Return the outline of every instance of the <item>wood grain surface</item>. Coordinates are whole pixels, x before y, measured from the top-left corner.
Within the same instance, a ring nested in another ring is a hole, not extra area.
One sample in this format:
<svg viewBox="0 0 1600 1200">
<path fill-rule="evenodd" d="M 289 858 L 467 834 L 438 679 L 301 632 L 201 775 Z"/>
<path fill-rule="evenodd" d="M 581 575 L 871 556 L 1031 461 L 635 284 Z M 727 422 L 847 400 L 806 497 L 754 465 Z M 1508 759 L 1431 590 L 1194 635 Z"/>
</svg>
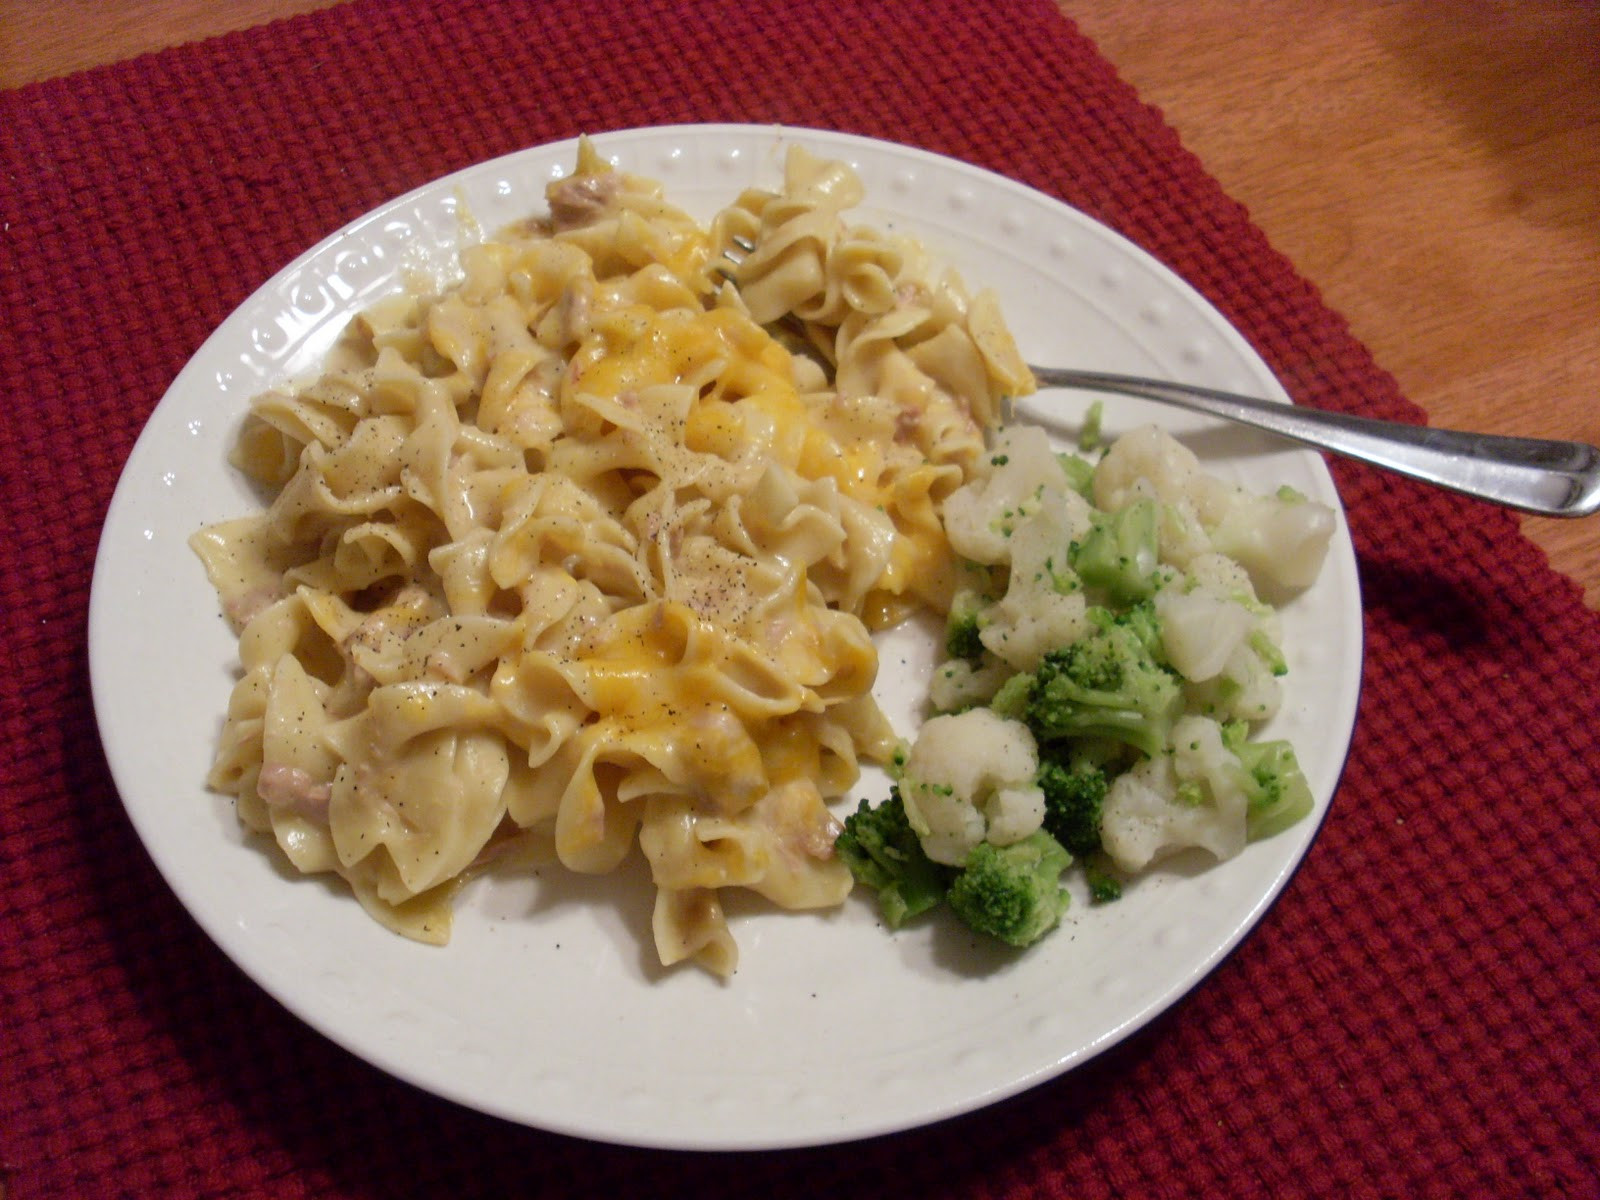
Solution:
<svg viewBox="0 0 1600 1200">
<path fill-rule="evenodd" d="M 1584 0 L 1059 0 L 1062 11 L 1092 38 L 1306 277 L 1312 281 L 1434 425 L 1600 442 L 1600 4 Z M 0 0 L 0 87 L 13 87 L 320 8 L 338 0 Z M 1527 517 L 1524 528 L 1600 609 L 1600 517 L 1566 521 Z"/>
<path fill-rule="evenodd" d="M 1179 132 L 1188 147 L 1322 294 L 1434 424 L 1501 433 L 1580 439 L 1600 446 L 1600 5 L 1590 0 L 1293 0 L 1201 0 L 1140 4 L 1114 0 L 1062 0 L 1061 7 Z M 1525 518 L 1524 529 L 1600 609 L 1600 516 L 1574 520 Z"/>
</svg>

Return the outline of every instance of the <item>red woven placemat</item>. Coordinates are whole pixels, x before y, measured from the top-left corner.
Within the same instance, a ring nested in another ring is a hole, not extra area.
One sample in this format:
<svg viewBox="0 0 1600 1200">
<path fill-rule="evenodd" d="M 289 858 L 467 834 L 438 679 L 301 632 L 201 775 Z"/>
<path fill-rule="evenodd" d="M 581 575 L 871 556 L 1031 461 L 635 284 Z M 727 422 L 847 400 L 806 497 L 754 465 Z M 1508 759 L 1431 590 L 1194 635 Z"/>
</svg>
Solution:
<svg viewBox="0 0 1600 1200">
<path fill-rule="evenodd" d="M 337 1050 L 259 993 L 197 930 L 155 873 L 123 816 L 96 741 L 83 646 L 93 548 L 117 475 L 142 423 L 190 353 L 262 280 L 329 231 L 388 197 L 477 160 L 589 130 L 711 119 L 823 126 L 913 143 L 1006 173 L 1082 207 L 1160 256 L 1221 306 L 1304 402 L 1394 418 L 1421 419 L 1369 356 L 1087 42 L 1045 0 L 837 2 L 778 12 L 746 0 L 566 0 L 477 6 L 368 1 L 0 96 L 0 512 L 8 561 L 0 579 L 8 668 L 0 672 L 0 1180 L 6 1200 L 48 1196 L 904 1195 L 916 1197 L 1598 1195 L 1600 1166 L 1600 768 L 1600 622 L 1502 512 L 1336 463 L 1360 559 L 1367 610 L 1365 687 L 1351 760 L 1325 828 L 1281 902 L 1222 968 L 1165 1018 L 1093 1063 L 1011 1102 L 939 1127 L 858 1145 L 758 1155 L 679 1155 L 598 1146 L 500 1123 L 413 1090 Z"/>
</svg>

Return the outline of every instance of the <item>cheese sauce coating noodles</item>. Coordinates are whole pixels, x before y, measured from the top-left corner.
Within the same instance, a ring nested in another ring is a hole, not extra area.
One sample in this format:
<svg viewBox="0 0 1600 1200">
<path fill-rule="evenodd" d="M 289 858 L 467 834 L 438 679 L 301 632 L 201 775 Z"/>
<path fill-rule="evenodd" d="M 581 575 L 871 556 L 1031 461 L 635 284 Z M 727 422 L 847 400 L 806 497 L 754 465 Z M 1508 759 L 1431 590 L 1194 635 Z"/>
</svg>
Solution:
<svg viewBox="0 0 1600 1200">
<path fill-rule="evenodd" d="M 885 761 L 897 739 L 870 695 L 878 664 L 870 633 L 919 610 L 946 611 L 958 570 L 938 517 L 940 501 L 968 479 L 1003 399 L 1033 387 L 991 295 L 971 296 L 913 243 L 846 222 L 863 189 L 849 167 L 791 149 L 779 191 L 748 190 L 704 228 L 667 202 L 657 184 L 614 170 L 584 140 L 573 173 L 547 188 L 548 211 L 460 251 L 458 281 L 443 291 L 392 296 L 352 321 L 314 381 L 255 399 L 231 460 L 273 497 L 263 511 L 203 529 L 191 539 L 238 635 L 240 666 L 208 785 L 233 796 L 244 827 L 271 836 L 299 872 L 341 876 L 372 917 L 408 937 L 443 944 L 457 886 L 476 871 L 535 846 L 575 872 L 611 872 L 639 848 L 657 888 L 652 930 L 662 963 L 692 961 L 723 976 L 737 965 L 720 892 L 737 886 L 790 910 L 838 905 L 852 880 L 831 849 L 838 826 L 827 805 L 853 787 L 862 761 Z M 719 268 L 734 236 L 756 243 L 734 286 Z M 787 317 L 804 323 L 792 350 L 767 330 Z"/>
</svg>

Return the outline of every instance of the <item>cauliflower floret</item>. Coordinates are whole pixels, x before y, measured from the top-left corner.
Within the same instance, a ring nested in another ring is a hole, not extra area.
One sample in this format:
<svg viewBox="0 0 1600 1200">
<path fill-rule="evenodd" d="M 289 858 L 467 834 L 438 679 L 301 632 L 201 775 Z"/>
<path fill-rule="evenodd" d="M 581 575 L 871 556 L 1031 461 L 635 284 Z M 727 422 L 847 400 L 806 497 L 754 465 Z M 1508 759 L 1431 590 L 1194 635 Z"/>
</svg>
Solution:
<svg viewBox="0 0 1600 1200">
<path fill-rule="evenodd" d="M 1174 767 L 1179 781 L 1203 784 L 1214 805 L 1231 819 L 1238 819 L 1239 847 L 1243 845 L 1244 819 L 1248 805 L 1245 771 L 1238 758 L 1224 743 L 1220 723 L 1204 716 L 1186 715 L 1174 723 L 1170 739 Z"/>
<path fill-rule="evenodd" d="M 1191 706 L 1219 719 L 1240 720 L 1256 723 L 1268 720 L 1278 713 L 1282 699 L 1282 687 L 1273 666 L 1247 641 L 1235 647 L 1216 676 L 1187 686 L 1186 690 Z"/>
<path fill-rule="evenodd" d="M 951 659 L 940 665 L 933 674 L 929 689 L 929 700 L 935 711 L 949 713 L 976 705 L 986 704 L 1014 672 L 1005 662 L 989 661 L 976 665 L 966 659 Z"/>
<path fill-rule="evenodd" d="M 1277 677 L 1286 670 L 1280 649 L 1281 629 L 1277 611 L 1257 599 L 1249 575 L 1239 564 L 1219 553 L 1209 552 L 1192 558 L 1187 575 L 1172 576 L 1154 596 L 1167 661 L 1188 681 L 1190 701 L 1208 714 L 1259 722 L 1276 713 L 1282 695 Z"/>
<path fill-rule="evenodd" d="M 1039 764 L 1036 742 L 1024 724 L 1002 718 L 984 707 L 957 714 L 935 717 L 924 724 L 907 756 L 899 788 L 908 820 L 931 860 L 959 866 L 975 846 L 986 840 L 1001 846 L 1023 839 L 1041 827 L 1044 815 L 1044 796 L 1034 783 Z"/>
<path fill-rule="evenodd" d="M 1249 573 L 1238 563 L 1226 555 L 1215 551 L 1196 556 L 1187 566 L 1186 573 L 1192 585 L 1222 597 L 1234 597 L 1252 606 L 1258 605 L 1257 596 Z"/>
<path fill-rule="evenodd" d="M 1036 510 L 1019 522 L 1011 537 L 1011 564 L 1005 597 L 985 611 L 980 638 L 985 648 L 1017 671 L 1033 671 L 1045 653 L 1078 640 L 1089 628 L 1086 598 L 1068 562 L 1069 546 L 1087 531 L 1091 520 L 1087 504 L 1076 492 L 1046 491 L 1039 496 Z"/>
<path fill-rule="evenodd" d="M 1203 589 L 1185 590 L 1169 585 L 1157 592 L 1154 598 L 1155 610 L 1160 622 L 1162 646 L 1171 665 L 1187 680 L 1197 682 L 1211 680 L 1219 675 L 1241 645 L 1245 643 L 1258 624 L 1256 616 L 1238 602 Z"/>
<path fill-rule="evenodd" d="M 1311 586 L 1320 571 L 1335 525 L 1333 509 L 1290 492 L 1262 497 L 1240 491 L 1211 532 L 1212 547 L 1239 562 L 1258 582 L 1293 591 Z"/>
<path fill-rule="evenodd" d="M 1094 477 L 1094 501 L 1100 508 L 1116 512 L 1139 496 L 1151 494 L 1183 516 L 1192 513 L 1208 537 L 1211 548 L 1236 560 L 1248 571 L 1256 586 L 1298 590 L 1311 585 L 1319 572 L 1335 526 L 1333 509 L 1288 490 L 1262 496 L 1204 472 L 1196 455 L 1159 427 L 1147 424 L 1118 437 L 1101 460 Z M 1194 544 L 1192 530 L 1185 540 L 1180 522 L 1163 539 L 1164 551 L 1170 542 L 1179 555 Z"/>
<path fill-rule="evenodd" d="M 1193 502 L 1186 497 L 1181 497 L 1174 501 L 1160 504 L 1158 527 L 1158 553 L 1161 563 L 1185 570 L 1197 556 L 1211 552 L 1213 547 L 1209 536 L 1201 523 Z"/>
<path fill-rule="evenodd" d="M 1046 653 L 1077 641 L 1089 628 L 1086 599 L 1081 591 L 1067 594 L 1037 588 L 1021 589 L 1012 588 L 1002 601 L 989 610 L 991 619 L 980 635 L 983 645 L 1015 671 L 1024 672 L 1035 670 Z"/>
<path fill-rule="evenodd" d="M 1010 585 L 1040 584 L 1048 586 L 1055 580 L 1070 577 L 1072 573 L 1068 560 L 1069 547 L 1088 533 L 1093 523 L 1093 514 L 1087 502 L 1079 493 L 1062 485 L 1043 491 L 1034 500 L 1031 510 L 1016 522 L 1010 540 Z"/>
<path fill-rule="evenodd" d="M 1069 488 L 1067 478 L 1042 427 L 1015 424 L 1000 431 L 992 454 L 980 462 L 976 476 L 944 500 L 942 513 L 947 535 L 954 550 L 971 561 L 989 565 L 1012 561 L 1012 536 L 1024 517 L 1037 510 L 1041 495 L 1062 494 L 1065 505 L 1077 500 L 1085 528 L 1088 522 L 1088 504 Z"/>
<path fill-rule="evenodd" d="M 1233 857 L 1245 846 L 1247 807 L 1242 764 L 1223 744 L 1218 723 L 1205 717 L 1185 716 L 1173 725 L 1170 752 L 1148 758 L 1117 777 L 1108 790 L 1102 811 L 1101 828 L 1103 846 L 1119 868 L 1133 873 L 1144 869 L 1155 860 L 1192 847 L 1204 848 L 1221 861 Z"/>
<path fill-rule="evenodd" d="M 1030 781 L 1029 785 L 998 788 L 984 808 L 988 818 L 988 827 L 984 840 L 996 846 L 1006 846 L 1022 840 L 1041 828 L 1046 810 L 1044 792 Z"/>
<path fill-rule="evenodd" d="M 1239 563 L 1222 553 L 1210 552 L 1196 557 L 1190 562 L 1187 573 L 1189 590 L 1204 589 L 1212 594 L 1234 600 L 1257 616 L 1256 632 L 1265 637 L 1275 651 L 1282 643 L 1281 622 L 1277 610 L 1258 598 L 1250 575 Z"/>
<path fill-rule="evenodd" d="M 1188 498 L 1202 524 L 1209 524 L 1207 511 L 1192 494 L 1196 479 L 1204 475 L 1197 455 L 1155 424 L 1135 428 L 1116 439 L 1101 458 L 1094 475 L 1093 499 L 1096 506 L 1105 511 L 1118 511 L 1142 495 L 1152 495 L 1168 505 Z"/>
</svg>

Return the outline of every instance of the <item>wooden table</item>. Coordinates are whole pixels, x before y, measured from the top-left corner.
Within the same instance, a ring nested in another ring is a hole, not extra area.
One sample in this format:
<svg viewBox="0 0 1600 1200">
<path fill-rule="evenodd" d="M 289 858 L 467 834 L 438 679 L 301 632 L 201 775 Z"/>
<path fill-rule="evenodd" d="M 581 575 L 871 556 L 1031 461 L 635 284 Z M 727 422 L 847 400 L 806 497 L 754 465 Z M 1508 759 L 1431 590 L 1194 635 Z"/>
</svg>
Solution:
<svg viewBox="0 0 1600 1200">
<path fill-rule="evenodd" d="M 1590 0 L 1299 0 L 1150 0 L 1060 0 L 1062 10 L 1099 44 L 1147 101 L 1161 108 L 1191 149 L 1331 304 L 1436 425 L 1600 441 L 1600 8 Z M 12 87 L 328 5 L 338 0 L 54 0 L 0 0 L 0 87 Z M 1574 521 L 1528 518 L 1524 528 L 1600 610 L 1600 517 Z"/>
<path fill-rule="evenodd" d="M 1165 116 L 1221 184 L 1334 307 L 1434 425 L 1600 442 L 1600 6 L 1589 0 L 1295 0 L 1154 0 L 1061 0 L 1061 7 Z M 1525 518 L 1524 529 L 1600 609 L 1600 516 L 1576 520 Z"/>
</svg>

